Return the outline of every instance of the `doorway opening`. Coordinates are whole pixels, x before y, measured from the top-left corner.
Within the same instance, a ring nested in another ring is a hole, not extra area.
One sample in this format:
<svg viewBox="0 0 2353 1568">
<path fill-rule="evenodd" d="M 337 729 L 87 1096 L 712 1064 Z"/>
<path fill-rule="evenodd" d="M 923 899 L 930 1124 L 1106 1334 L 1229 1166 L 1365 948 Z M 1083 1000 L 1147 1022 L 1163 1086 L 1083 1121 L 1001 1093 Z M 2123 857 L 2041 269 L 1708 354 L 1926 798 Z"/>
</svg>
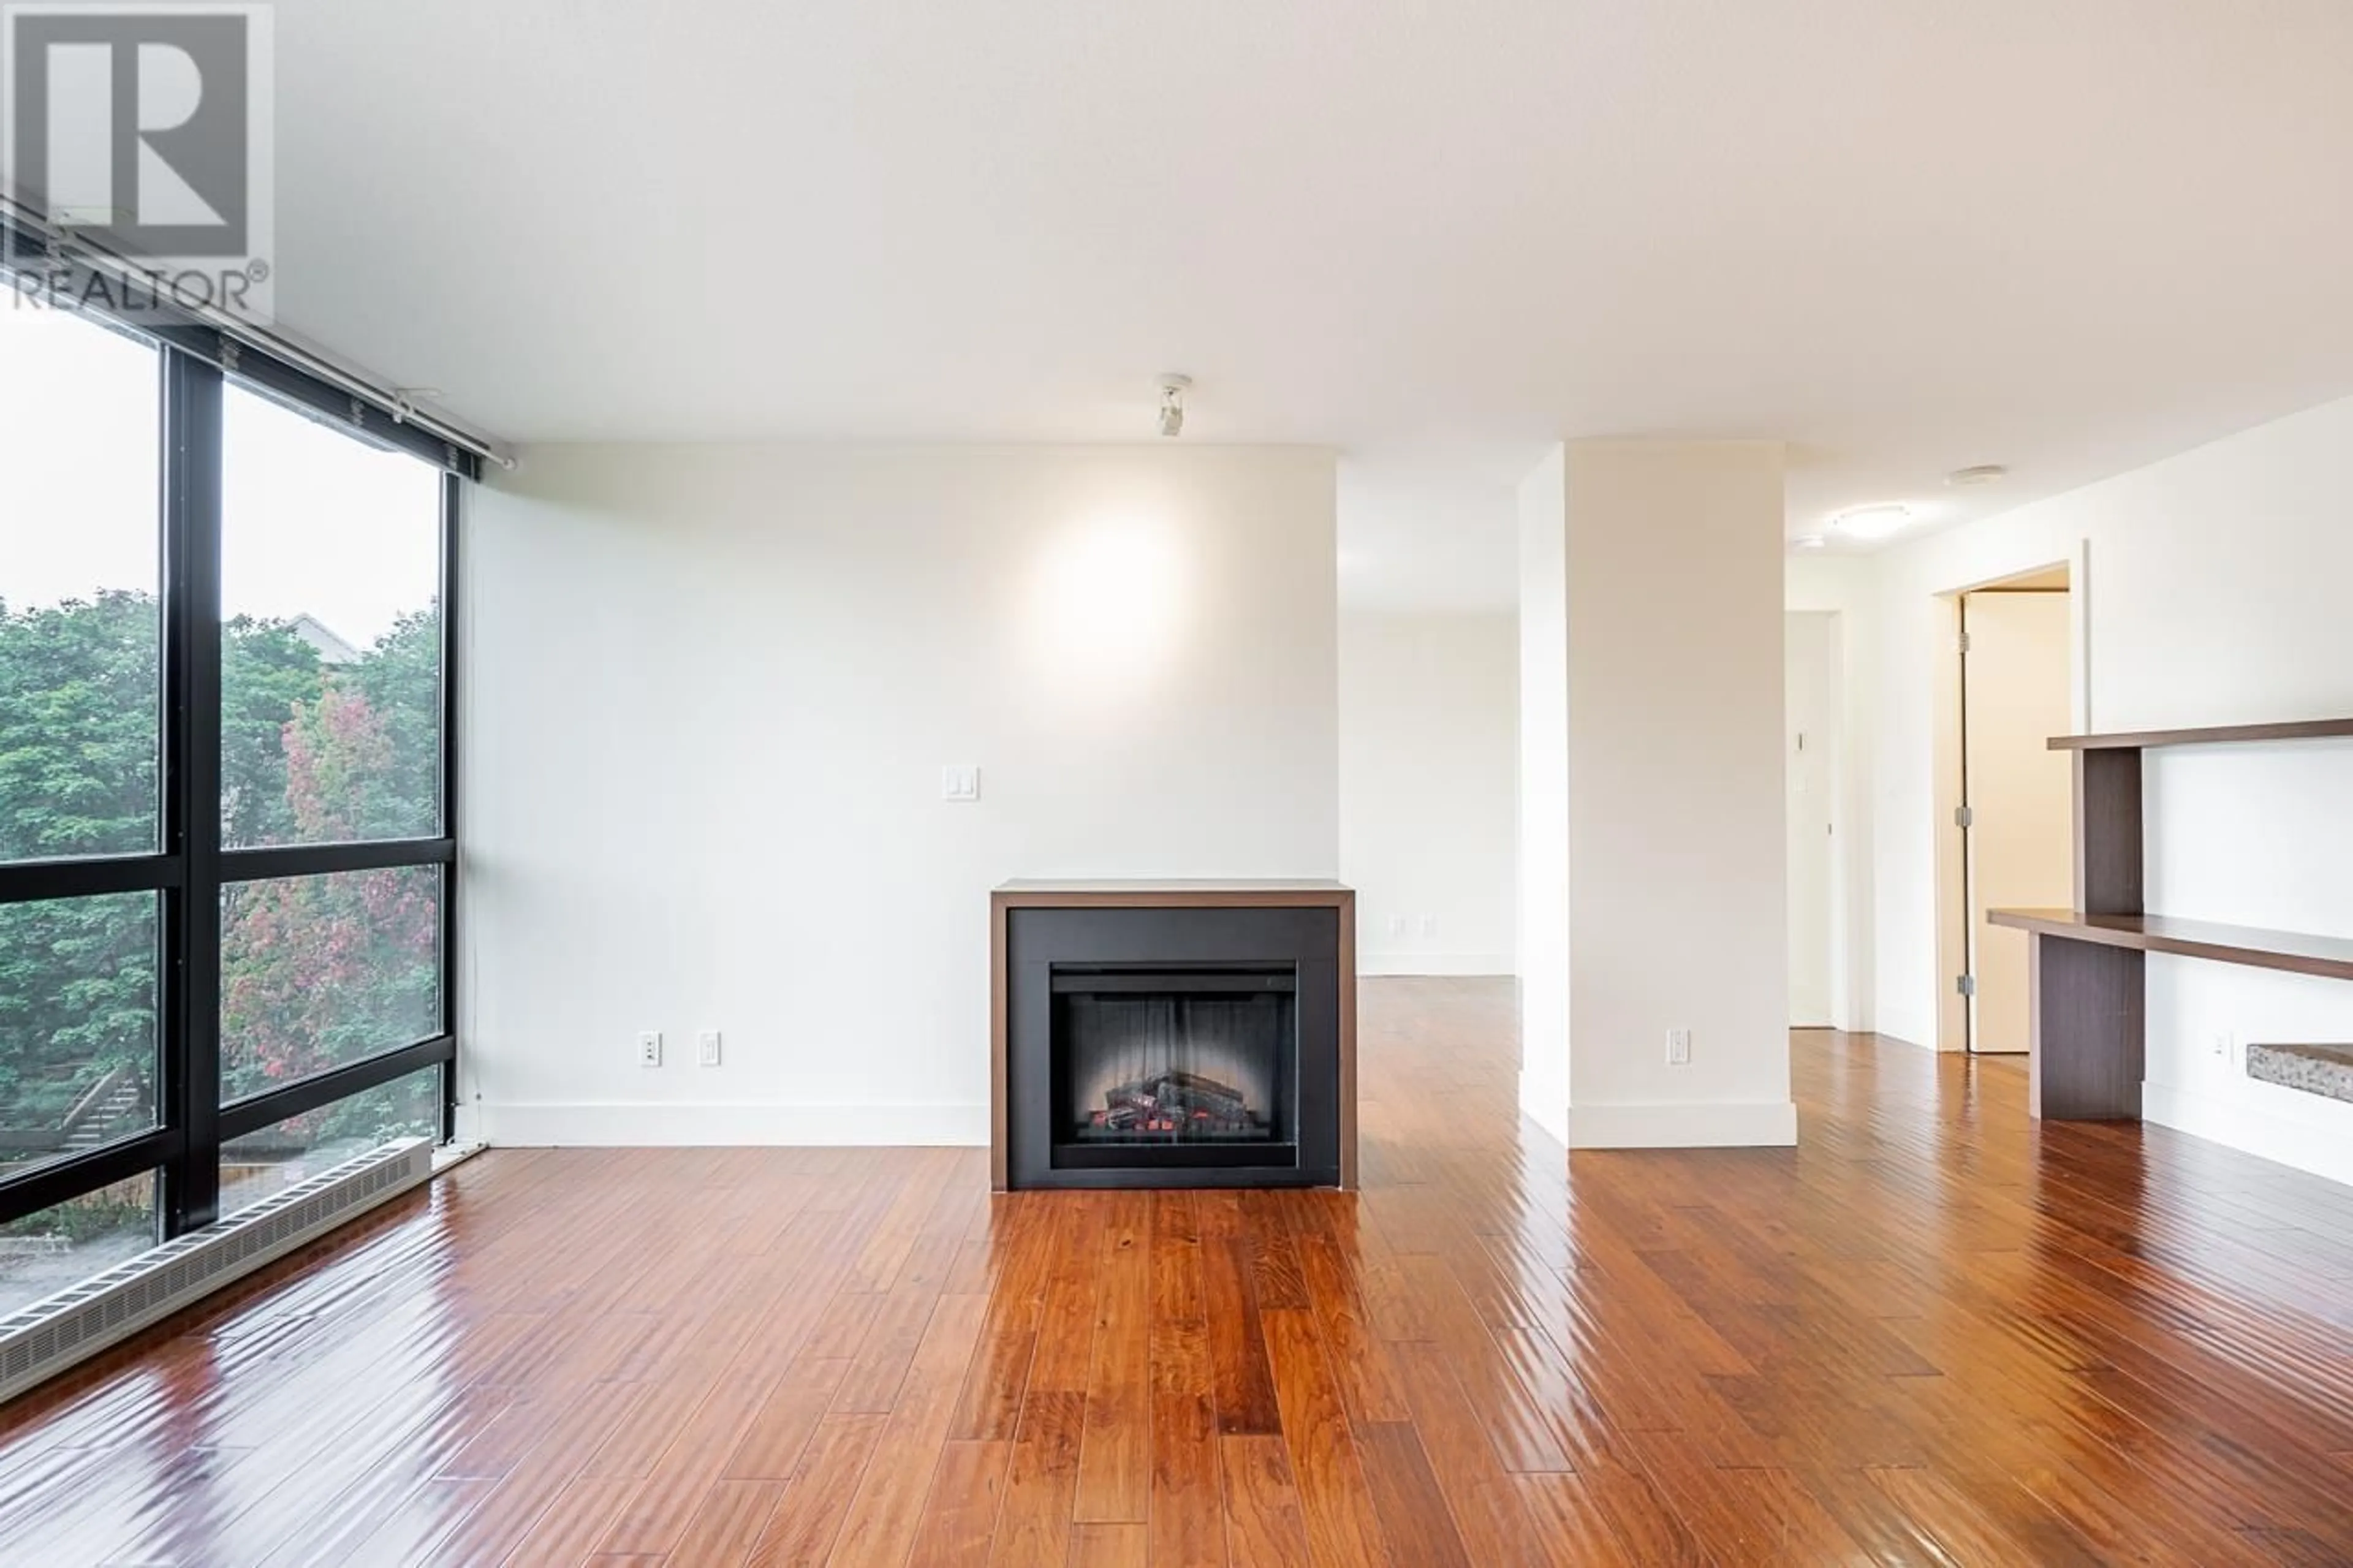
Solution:
<svg viewBox="0 0 2353 1568">
<path fill-rule="evenodd" d="M 1987 910 L 2000 907 L 2069 907 L 2073 900 L 2073 780 L 2068 753 L 2050 749 L 2049 740 L 2075 727 L 2074 568 L 2063 563 L 1951 595 L 1953 714 L 1945 788 L 1951 801 L 1948 860 L 1957 875 L 1945 881 L 1943 924 L 1953 989 L 1947 1007 L 1958 1015 L 1940 1045 L 1982 1055 L 2025 1054 L 2031 1042 L 2028 936 L 1988 922 Z"/>
</svg>

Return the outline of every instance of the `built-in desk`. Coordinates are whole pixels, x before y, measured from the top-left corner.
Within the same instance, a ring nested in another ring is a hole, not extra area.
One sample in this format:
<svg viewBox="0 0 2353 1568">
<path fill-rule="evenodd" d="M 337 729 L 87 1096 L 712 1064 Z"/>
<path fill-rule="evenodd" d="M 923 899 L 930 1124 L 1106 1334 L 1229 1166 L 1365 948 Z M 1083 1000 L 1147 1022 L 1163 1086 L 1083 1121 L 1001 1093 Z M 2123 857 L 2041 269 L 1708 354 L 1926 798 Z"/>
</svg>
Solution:
<svg viewBox="0 0 2353 1568">
<path fill-rule="evenodd" d="M 2029 932 L 2031 1006 L 2030 1106 L 2034 1115 L 2059 1120 L 2137 1120 L 2145 1069 L 2146 954 L 2155 952 L 2328 978 L 2353 980 L 2353 941 L 2147 914 L 2144 908 L 2143 752 L 2159 747 L 2260 743 L 2353 738 L 2353 719 L 2055 737 L 2049 746 L 2074 753 L 2074 910 L 2003 909 L 1988 911 L 1991 923 Z"/>
<path fill-rule="evenodd" d="M 1991 923 L 2043 935 L 2145 952 L 2158 952 L 2324 977 L 2353 980 L 2353 941 L 2151 915 L 2090 915 L 2065 910 L 2010 909 L 1989 911 Z"/>
</svg>

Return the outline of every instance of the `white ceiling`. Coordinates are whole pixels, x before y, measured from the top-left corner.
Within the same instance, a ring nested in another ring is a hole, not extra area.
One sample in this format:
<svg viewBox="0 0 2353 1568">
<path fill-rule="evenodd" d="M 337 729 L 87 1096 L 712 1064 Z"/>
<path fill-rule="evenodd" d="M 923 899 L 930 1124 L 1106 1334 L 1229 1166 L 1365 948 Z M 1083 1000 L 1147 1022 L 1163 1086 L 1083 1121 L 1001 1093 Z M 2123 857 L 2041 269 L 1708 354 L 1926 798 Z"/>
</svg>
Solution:
<svg viewBox="0 0 2353 1568">
<path fill-rule="evenodd" d="M 2311 0 L 1490 0 L 1406 5 L 1359 1 L 711 0 L 279 0 L 280 315 L 290 327 L 402 383 L 445 388 L 449 407 L 504 438 L 1149 439 L 1157 371 L 1197 378 L 1186 440 L 1325 442 L 1342 448 L 1346 593 L 1367 604 L 1508 603 L 1512 487 L 1547 442 L 1569 435 L 1774 436 L 1792 441 L 1791 532 L 1847 504 L 1909 499 L 1945 521 L 2059 490 L 2353 389 L 2353 3 Z M 1986 491 L 1943 490 L 1946 469 L 2007 462 L 2014 479 Z"/>
</svg>

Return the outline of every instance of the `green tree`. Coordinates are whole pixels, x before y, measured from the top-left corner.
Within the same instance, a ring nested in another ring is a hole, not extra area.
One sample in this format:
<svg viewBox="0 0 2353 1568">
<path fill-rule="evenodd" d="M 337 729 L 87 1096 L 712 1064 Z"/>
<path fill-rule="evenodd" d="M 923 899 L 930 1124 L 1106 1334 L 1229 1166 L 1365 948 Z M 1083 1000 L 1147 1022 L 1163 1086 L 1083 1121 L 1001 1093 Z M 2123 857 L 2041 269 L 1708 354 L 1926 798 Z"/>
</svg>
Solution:
<svg viewBox="0 0 2353 1568">
<path fill-rule="evenodd" d="M 123 592 L 12 614 L 0 605 L 0 860 L 150 852 L 156 847 L 159 714 L 159 611 L 152 595 Z M 121 1065 L 152 1073 L 157 996 L 157 920 L 153 895 L 128 895 L 0 906 L 0 1128 L 51 1128 L 98 1076 Z"/>
<path fill-rule="evenodd" d="M 152 1081 L 156 1023 L 158 938 L 155 895 L 141 893 L 0 906 L 0 1127 L 37 1130 L 53 1127 L 99 1077 L 118 1067 L 132 1068 L 145 1083 Z"/>
<path fill-rule="evenodd" d="M 420 837 L 438 833 L 441 825 L 440 767 L 442 746 L 442 628 L 438 605 L 402 616 L 361 660 L 342 675 L 383 719 L 390 750 L 375 788 L 373 814 L 365 819 L 364 837 Z"/>
<path fill-rule="evenodd" d="M 151 852 L 157 847 L 158 759 L 161 707 L 158 606 L 152 595 L 110 591 L 94 598 L 11 615 L 0 605 L 0 861 Z"/>
<path fill-rule="evenodd" d="M 330 669 L 288 623 L 239 616 L 223 628 L 222 808 L 224 840 L 232 846 L 420 836 L 438 824 L 440 631 L 438 608 L 409 615 L 351 666 Z M 390 870 L 230 886 L 222 898 L 224 1094 L 232 1099 L 418 1038 L 438 1026 L 440 880 L 435 870 Z M 0 860 L 147 852 L 156 847 L 160 614 L 152 596 L 123 593 L 0 616 Z M 47 1127 L 110 1068 L 130 1065 L 152 1074 L 157 1023 L 158 902 L 149 893 L 0 906 L 0 1128 Z M 391 1114 L 380 1094 L 315 1113 L 321 1123 L 364 1132 Z"/>
<path fill-rule="evenodd" d="M 396 868 L 236 885 L 225 893 L 222 1016 L 224 1098 L 240 1098 L 433 1035 L 439 1022 L 439 878 L 433 869 Z"/>
<path fill-rule="evenodd" d="M 234 1099 L 427 1037 L 439 1027 L 441 877 L 432 868 L 395 868 L 231 886 L 224 894 L 223 1053 L 225 1093 Z M 353 665 L 328 671 L 312 695 L 294 700 L 279 736 L 288 836 L 297 843 L 415 837 L 431 831 L 438 816 L 438 617 L 430 608 L 404 619 Z"/>
<path fill-rule="evenodd" d="M 298 705 L 316 699 L 326 677 L 317 651 L 292 630 L 290 623 L 238 616 L 226 623 L 223 637 L 221 742 L 223 842 L 233 848 L 293 842 L 292 815 L 287 799 L 287 760 L 282 735 Z"/>
</svg>

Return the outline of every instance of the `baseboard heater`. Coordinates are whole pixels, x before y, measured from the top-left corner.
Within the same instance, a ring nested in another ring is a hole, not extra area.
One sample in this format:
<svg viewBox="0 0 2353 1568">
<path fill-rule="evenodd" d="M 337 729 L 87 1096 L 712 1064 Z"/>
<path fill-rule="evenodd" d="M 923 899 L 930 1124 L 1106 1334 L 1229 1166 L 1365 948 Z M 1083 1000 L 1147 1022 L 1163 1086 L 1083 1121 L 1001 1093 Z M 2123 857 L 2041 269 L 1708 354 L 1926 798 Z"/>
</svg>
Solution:
<svg viewBox="0 0 2353 1568">
<path fill-rule="evenodd" d="M 216 1224 L 194 1231 L 0 1320 L 0 1405 L 430 1178 L 433 1169 L 433 1143 L 423 1137 L 390 1142 L 302 1180 Z"/>
</svg>

